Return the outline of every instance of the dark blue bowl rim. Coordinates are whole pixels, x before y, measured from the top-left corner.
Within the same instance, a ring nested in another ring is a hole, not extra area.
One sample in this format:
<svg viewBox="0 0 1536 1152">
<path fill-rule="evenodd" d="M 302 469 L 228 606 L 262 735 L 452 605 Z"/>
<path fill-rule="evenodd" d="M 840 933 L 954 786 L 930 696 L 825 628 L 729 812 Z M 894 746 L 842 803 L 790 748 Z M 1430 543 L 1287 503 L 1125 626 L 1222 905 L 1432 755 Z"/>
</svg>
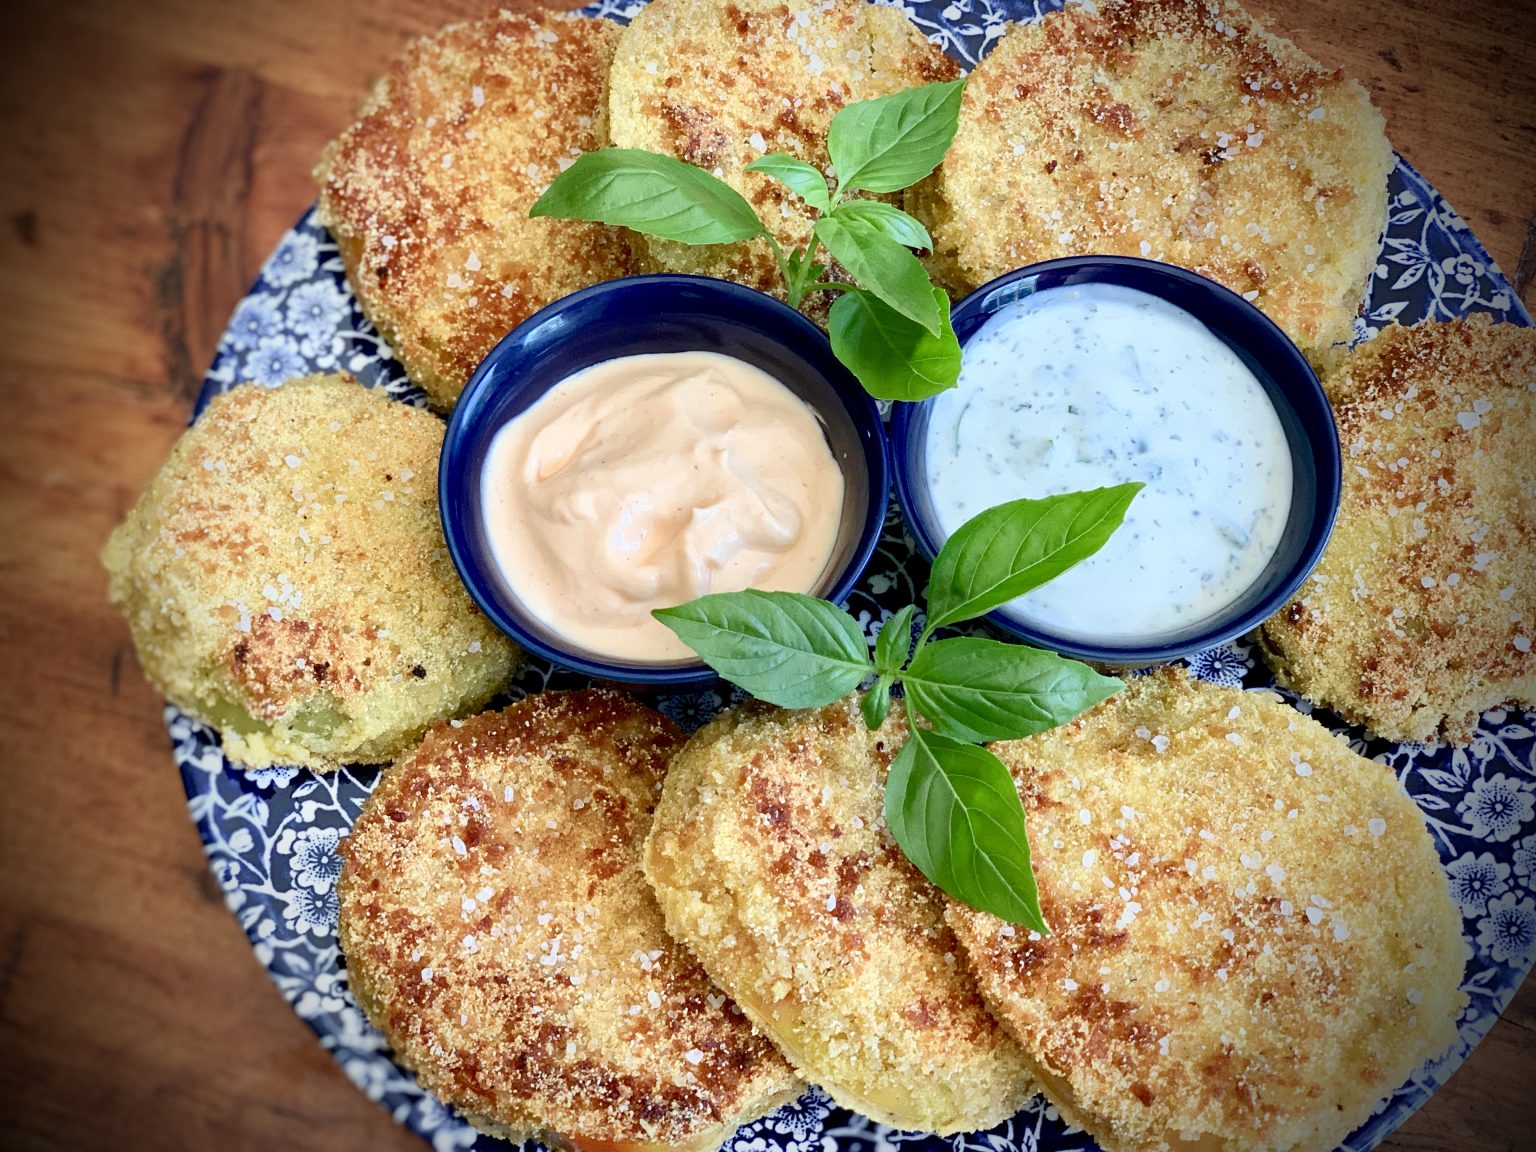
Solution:
<svg viewBox="0 0 1536 1152">
<path fill-rule="evenodd" d="M 529 652 L 559 667 L 597 679 L 642 686 L 684 688 L 701 686 L 717 679 L 717 673 L 703 663 L 637 664 L 610 662 L 557 648 L 529 631 L 505 611 L 472 555 L 450 493 L 467 467 L 460 458 L 470 432 L 469 415 L 476 406 L 468 402 L 488 382 L 501 355 L 516 337 L 568 309 L 597 296 L 641 288 L 691 287 L 716 294 L 740 309 L 765 309 L 805 336 L 826 343 L 827 335 L 803 314 L 766 293 L 721 278 L 657 272 L 604 281 L 564 296 L 535 312 L 503 336 L 471 374 L 449 418 L 439 459 L 438 492 L 439 513 L 450 558 L 475 603 L 491 622 Z M 869 504 L 854 555 L 823 598 L 842 605 L 866 570 L 879 542 L 891 487 L 889 452 L 877 403 L 849 374 L 847 381 L 827 379 L 858 431 L 871 484 Z"/>
<path fill-rule="evenodd" d="M 1219 645 L 1251 631 L 1286 604 L 1315 568 L 1332 533 L 1339 506 L 1342 477 L 1341 451 L 1330 404 L 1312 365 L 1279 326 L 1252 303 L 1218 282 L 1178 266 L 1136 257 L 1093 255 L 1060 258 L 1028 265 L 996 277 L 967 295 L 952 308 L 951 315 L 957 329 L 995 291 L 1023 279 L 1049 274 L 1098 269 L 1137 274 L 1155 280 L 1172 281 L 1223 299 L 1250 315 L 1265 334 L 1264 340 L 1289 364 L 1309 401 L 1315 401 L 1332 435 L 1324 438 L 1322 455 L 1314 454 L 1319 493 L 1318 510 L 1300 555 L 1287 576 L 1269 596 L 1245 612 L 1232 617 L 1213 616 L 1211 626 L 1180 641 L 1144 645 L 1092 644 L 1060 637 L 996 611 L 982 617 L 988 624 L 1025 642 L 1075 658 L 1128 667 L 1159 664 Z M 894 493 L 919 550 L 931 561 L 939 551 L 938 535 L 917 513 L 916 487 L 922 482 L 908 471 L 906 446 L 919 415 L 932 405 L 932 400 L 895 405 L 889 427 Z"/>
</svg>

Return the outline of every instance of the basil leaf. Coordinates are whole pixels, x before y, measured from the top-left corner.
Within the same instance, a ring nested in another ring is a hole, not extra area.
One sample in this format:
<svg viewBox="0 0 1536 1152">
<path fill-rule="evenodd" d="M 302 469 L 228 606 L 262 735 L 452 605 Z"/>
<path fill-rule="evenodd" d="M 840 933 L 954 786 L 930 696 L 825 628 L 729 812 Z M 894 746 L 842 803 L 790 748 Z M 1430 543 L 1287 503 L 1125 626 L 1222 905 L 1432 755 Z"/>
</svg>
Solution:
<svg viewBox="0 0 1536 1152">
<path fill-rule="evenodd" d="M 1122 681 L 1101 675 L 1082 663 L 1026 646 L 981 638 L 961 637 L 932 642 L 920 650 L 901 678 L 911 704 L 942 733 L 957 739 L 978 743 L 1021 738 L 1059 726 L 1122 689 Z"/>
<path fill-rule="evenodd" d="M 902 210 L 881 201 L 859 199 L 841 203 L 832 214 L 840 220 L 858 219 L 874 227 L 897 243 L 909 248 L 932 249 L 932 240 L 925 227 L 915 218 Z"/>
<path fill-rule="evenodd" d="M 748 590 L 739 592 L 708 595 L 673 608 L 658 609 L 651 612 L 721 676 L 763 700 L 788 708 L 817 707 L 834 702 L 854 690 L 871 668 L 866 642 L 860 624 L 843 609 L 805 594 Z"/>
<path fill-rule="evenodd" d="M 677 159 L 640 149 L 607 148 L 582 155 L 550 185 L 530 209 L 530 216 L 588 220 L 628 228 L 665 239 L 692 244 L 730 243 L 768 234 L 749 203 L 731 187 L 708 172 Z"/>
<path fill-rule="evenodd" d="M 839 195 L 857 189 L 880 193 L 899 191 L 928 175 L 941 162 L 955 135 L 965 80 L 919 86 L 844 107 L 832 118 L 827 137 L 828 150 L 839 181 Z"/>
<path fill-rule="evenodd" d="M 914 322 L 935 337 L 941 337 L 947 309 L 936 302 L 934 289 L 922 265 L 910 250 L 888 237 L 877 227 L 857 217 L 846 219 L 833 215 L 821 217 L 814 225 L 814 233 L 848 272 L 892 309 Z"/>
<path fill-rule="evenodd" d="M 927 631 L 984 614 L 1045 583 L 1099 550 L 1121 523 L 1131 501 L 1144 485 L 1128 484 L 1037 499 L 1021 499 L 997 505 L 968 520 L 945 542 L 934 562 L 930 576 Z"/>
<path fill-rule="evenodd" d="M 900 673 L 910 651 L 912 642 L 911 625 L 916 606 L 908 605 L 900 610 L 883 624 L 876 640 L 874 660 L 877 671 L 883 676 L 894 676 Z"/>
<path fill-rule="evenodd" d="M 746 171 L 759 172 L 772 176 L 788 187 L 810 206 L 822 212 L 828 212 L 831 206 L 829 189 L 822 173 L 813 166 L 786 153 L 775 152 L 766 154 L 745 167 Z"/>
<path fill-rule="evenodd" d="M 860 702 L 860 708 L 868 729 L 873 731 L 881 726 L 889 709 L 891 680 L 889 676 L 881 676 L 864 696 Z"/>
<path fill-rule="evenodd" d="M 919 401 L 956 386 L 961 366 L 961 350 L 949 319 L 948 300 L 942 289 L 932 288 L 934 301 L 943 313 L 943 332 L 936 337 L 883 303 L 876 295 L 860 290 L 843 292 L 833 304 L 828 317 L 829 336 L 835 357 L 851 370 L 870 394 L 882 400 Z"/>
<path fill-rule="evenodd" d="M 1031 865 L 1023 805 L 1011 775 L 999 759 L 988 750 L 915 727 L 890 767 L 883 809 L 889 830 L 910 861 L 936 886 L 970 906 L 1041 933 L 1048 933 Z"/>
</svg>

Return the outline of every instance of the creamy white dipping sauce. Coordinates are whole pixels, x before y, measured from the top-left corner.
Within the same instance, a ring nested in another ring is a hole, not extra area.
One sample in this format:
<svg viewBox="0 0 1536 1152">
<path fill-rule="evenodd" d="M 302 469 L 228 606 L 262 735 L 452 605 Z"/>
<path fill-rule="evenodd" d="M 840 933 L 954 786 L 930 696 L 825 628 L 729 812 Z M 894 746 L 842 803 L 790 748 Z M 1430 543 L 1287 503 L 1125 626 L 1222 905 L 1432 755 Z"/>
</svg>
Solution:
<svg viewBox="0 0 1536 1152">
<path fill-rule="evenodd" d="M 739 359 L 710 351 L 619 357 L 581 370 L 562 381 L 495 434 L 481 475 L 481 493 L 488 544 L 504 579 L 528 611 L 561 637 L 598 656 L 645 661 L 670 661 L 696 658 L 651 612 L 708 594 L 752 589 L 813 591 L 832 555 L 841 519 L 845 483 L 815 412 L 775 377 Z"/>
<path fill-rule="evenodd" d="M 1290 452 L 1281 422 L 1263 387 L 1237 354 L 1189 313 L 1153 295 L 1109 283 L 1050 288 L 1007 306 L 988 319 L 964 346 L 958 387 L 936 397 L 926 439 L 927 476 L 935 511 L 945 538 L 971 517 L 995 504 L 1135 481 L 1145 482 L 1120 528 L 1101 551 L 1006 607 L 1011 616 L 1066 638 L 1090 642 L 1132 642 L 1198 623 L 1233 602 L 1258 579 L 1277 549 L 1288 518 L 1293 482 Z"/>
</svg>

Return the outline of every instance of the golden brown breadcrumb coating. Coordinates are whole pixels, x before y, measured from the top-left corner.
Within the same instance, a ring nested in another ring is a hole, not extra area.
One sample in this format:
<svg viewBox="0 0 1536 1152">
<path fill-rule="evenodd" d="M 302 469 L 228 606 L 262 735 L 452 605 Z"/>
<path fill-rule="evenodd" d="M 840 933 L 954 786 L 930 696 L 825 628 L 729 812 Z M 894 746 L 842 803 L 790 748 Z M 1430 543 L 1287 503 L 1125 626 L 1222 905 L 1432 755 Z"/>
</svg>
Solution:
<svg viewBox="0 0 1536 1152">
<path fill-rule="evenodd" d="M 515 1140 L 558 1136 L 565 1146 L 613 1150 L 676 1147 L 702 1152 L 720 1145 L 737 1126 L 793 1098 L 801 1087 L 774 1049 L 712 985 L 688 952 L 669 938 L 638 861 L 668 759 L 684 738 L 668 720 L 614 691 L 588 690 L 534 695 L 503 711 L 434 729 L 415 751 L 382 776 L 342 848 L 339 933 L 351 986 L 368 1015 L 423 1085 L 486 1130 Z"/>
<path fill-rule="evenodd" d="M 249 768 L 289 764 L 327 771 L 349 762 L 384 762 L 414 741 L 433 722 L 475 711 L 505 685 L 519 661 L 519 650 L 481 615 L 463 587 L 445 549 L 437 502 L 438 455 L 445 428 L 439 419 L 337 375 L 296 379 L 276 389 L 244 384 L 216 397 L 178 444 L 103 551 L 112 599 L 127 615 L 142 667 L 153 685 L 190 715 L 221 730 L 226 755 Z"/>
<path fill-rule="evenodd" d="M 899 8 L 877 6 L 862 0 L 654 0 L 638 12 L 621 39 L 611 75 L 611 138 L 616 145 L 659 151 L 711 171 L 744 195 L 785 250 L 803 245 L 810 239 L 810 214 L 805 204 L 775 179 L 743 169 L 766 152 L 786 152 L 826 172 L 830 166 L 825 140 L 832 117 L 845 105 L 959 75 L 957 66 L 927 41 Z M 636 237 L 650 268 L 723 277 L 784 297 L 782 283 L 772 251 L 764 240 L 732 245 L 694 247 L 648 237 Z M 826 300 L 818 295 L 809 301 L 812 313 L 825 314 Z"/>
<path fill-rule="evenodd" d="M 1220 0 L 1110 0 L 1049 13 L 1036 23 L 1010 27 L 968 82 L 957 138 L 934 183 L 913 199 L 914 210 L 927 216 L 941 270 L 967 290 L 1022 265 L 1062 256 L 1097 253 L 1148 257 L 1193 269 L 1252 299 L 1312 356 L 1349 337 L 1387 221 L 1387 179 L 1394 161 L 1382 120 L 1360 84 L 1322 66 L 1289 42 L 1266 32 L 1238 5 Z"/>
<path fill-rule="evenodd" d="M 645 854 L 645 867 L 674 935 L 685 942 L 713 977 L 774 1040 L 803 1077 L 824 1087 L 838 1103 L 900 1128 L 949 1133 L 987 1128 L 1014 1114 L 1035 1091 L 1018 1051 L 985 1008 L 974 985 L 957 963 L 957 944 L 943 920 L 943 897 L 906 860 L 883 825 L 884 772 L 906 736 L 895 711 L 880 731 L 869 732 L 851 698 L 819 710 L 784 711 L 753 703 L 724 715 L 699 731 L 673 760 Z"/>
<path fill-rule="evenodd" d="M 502 12 L 414 41 L 379 81 L 356 122 L 329 146 L 315 174 L 321 186 L 319 216 L 338 242 L 351 283 L 365 313 L 387 339 L 411 379 L 425 389 L 434 408 L 450 409 L 473 370 L 503 335 L 539 308 L 586 285 L 626 275 L 633 269 L 623 231 L 591 223 L 527 217 L 533 202 L 574 158 L 605 143 L 606 82 L 620 28 L 611 21 L 552 14 L 531 16 Z"/>
<path fill-rule="evenodd" d="M 1263 626 L 1262 639 L 1281 682 L 1391 741 L 1470 740 L 1481 711 L 1506 703 L 1536 706 L 1536 509 L 1536 471 L 1531 456 L 1536 439 L 1536 330 L 1477 319 L 1387 327 L 1323 378 L 1335 411 L 1343 455 L 1342 499 L 1334 533 L 1318 567 L 1295 599 Z"/>
<path fill-rule="evenodd" d="M 1108 1152 L 1187 1152 L 1191 1149 L 1291 1152 L 1331 1150 L 1419 1065 L 1453 1044 L 1466 951 L 1460 920 L 1424 819 L 1386 768 L 1358 756 L 1321 726 L 1268 694 L 1218 687 L 1167 669 L 1130 680 L 1122 693 L 1062 729 L 992 747 L 1014 775 L 1025 804 L 1043 911 L 1053 931 L 1043 938 L 953 902 L 948 914 L 987 1000 L 1023 1046 L 1049 1098 Z"/>
</svg>

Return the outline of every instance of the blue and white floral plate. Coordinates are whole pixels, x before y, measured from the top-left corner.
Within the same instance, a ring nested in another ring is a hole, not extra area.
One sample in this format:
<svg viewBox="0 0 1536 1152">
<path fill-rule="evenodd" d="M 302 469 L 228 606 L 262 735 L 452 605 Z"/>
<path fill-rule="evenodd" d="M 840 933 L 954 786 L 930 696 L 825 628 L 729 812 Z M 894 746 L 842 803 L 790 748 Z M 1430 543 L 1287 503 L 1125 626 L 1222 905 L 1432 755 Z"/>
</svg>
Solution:
<svg viewBox="0 0 1536 1152">
<path fill-rule="evenodd" d="M 319 775 L 289 767 L 246 773 L 224 760 L 215 733 L 168 706 L 166 716 L 193 817 L 228 903 L 277 986 L 357 1085 L 440 1151 L 506 1149 L 506 1144 L 477 1133 L 419 1087 L 395 1062 L 350 995 L 336 939 L 338 846 L 378 776 L 374 768 Z M 1350 1152 L 1373 1148 L 1443 1083 L 1492 1025 L 1531 966 L 1536 944 L 1536 715 L 1498 709 L 1483 716 L 1475 740 L 1465 749 L 1381 743 L 1321 712 L 1316 717 L 1348 737 L 1353 748 L 1391 768 L 1423 813 L 1445 864 L 1473 957 L 1463 977 L 1468 1003 L 1459 1020 L 1459 1042 L 1447 1056 L 1415 1072 L 1345 1144 Z M 229 323 L 205 382 L 198 410 L 216 393 L 248 379 L 274 386 L 295 375 L 344 370 L 411 403 L 421 401 L 386 345 L 357 309 L 336 248 L 311 211 L 281 242 Z M 1356 335 L 1364 337 L 1385 323 L 1452 318 L 1480 311 L 1525 325 L 1531 322 L 1507 281 L 1464 223 L 1417 172 L 1399 158 L 1390 180 L 1390 223 Z M 1069 1131 L 1043 1099 L 993 1131 L 947 1139 L 897 1132 L 839 1108 L 814 1089 L 796 1103 L 739 1132 L 731 1152 L 893 1152 L 896 1145 L 1004 1152 L 1062 1152 L 1096 1147 L 1082 1132 Z M 973 65 L 1011 19 L 1030 19 L 1060 4 L 1050 0 L 918 0 L 905 10 L 949 54 Z M 872 639 L 893 608 L 916 601 L 927 572 L 893 507 L 875 558 L 849 603 Z M 1241 641 L 1204 652 L 1190 661 L 1195 674 L 1219 683 L 1269 688 L 1273 680 Z M 690 730 L 728 703 L 717 691 L 672 697 L 661 707 Z M 573 674 L 533 660 L 512 684 L 510 696 L 585 683 Z M 587 13 L 625 21 L 640 5 L 604 0 Z M 1311 705 L 1287 696 L 1304 713 Z"/>
</svg>

